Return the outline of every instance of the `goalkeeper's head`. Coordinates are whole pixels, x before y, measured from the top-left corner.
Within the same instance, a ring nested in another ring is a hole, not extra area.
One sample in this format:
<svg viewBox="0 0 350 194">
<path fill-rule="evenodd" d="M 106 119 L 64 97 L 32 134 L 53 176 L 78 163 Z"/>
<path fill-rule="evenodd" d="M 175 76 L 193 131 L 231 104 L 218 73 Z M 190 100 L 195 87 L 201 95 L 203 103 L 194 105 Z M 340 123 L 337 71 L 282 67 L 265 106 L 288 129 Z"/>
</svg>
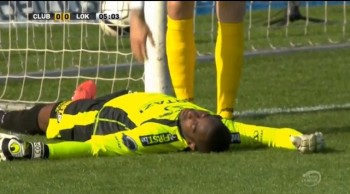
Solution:
<svg viewBox="0 0 350 194">
<path fill-rule="evenodd" d="M 181 111 L 179 118 L 180 120 L 180 127 L 181 132 L 187 141 L 188 145 L 191 150 L 196 151 L 207 153 L 212 152 L 220 152 L 228 150 L 230 146 L 231 140 L 231 135 L 229 129 L 221 122 L 221 117 L 216 115 L 212 115 L 205 111 L 190 109 L 186 109 Z"/>
</svg>

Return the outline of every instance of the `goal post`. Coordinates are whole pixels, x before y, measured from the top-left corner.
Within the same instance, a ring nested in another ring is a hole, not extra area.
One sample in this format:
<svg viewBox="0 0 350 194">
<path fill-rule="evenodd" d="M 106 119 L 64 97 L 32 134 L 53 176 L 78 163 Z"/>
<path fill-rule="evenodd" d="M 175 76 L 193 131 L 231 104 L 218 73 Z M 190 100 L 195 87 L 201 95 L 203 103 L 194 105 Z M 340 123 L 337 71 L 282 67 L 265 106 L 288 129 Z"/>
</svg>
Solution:
<svg viewBox="0 0 350 194">
<path fill-rule="evenodd" d="M 144 1 L 144 10 L 145 20 L 149 27 L 155 44 L 153 47 L 148 37 L 146 44 L 147 51 L 148 57 L 144 65 L 144 77 L 145 91 L 148 92 L 155 92 L 167 94 L 172 94 L 172 84 L 171 84 L 169 72 L 167 64 L 165 35 L 166 33 L 166 1 Z"/>
</svg>

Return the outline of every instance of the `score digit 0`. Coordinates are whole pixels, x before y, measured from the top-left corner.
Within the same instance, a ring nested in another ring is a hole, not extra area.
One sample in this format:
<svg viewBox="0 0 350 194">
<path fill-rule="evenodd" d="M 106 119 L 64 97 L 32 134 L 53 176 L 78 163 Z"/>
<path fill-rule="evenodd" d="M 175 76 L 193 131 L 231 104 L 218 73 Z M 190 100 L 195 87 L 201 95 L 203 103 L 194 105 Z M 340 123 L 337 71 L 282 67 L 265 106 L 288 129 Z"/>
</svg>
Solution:
<svg viewBox="0 0 350 194">
<path fill-rule="evenodd" d="M 54 16 L 54 20 L 62 20 L 62 21 L 66 20 L 70 20 L 70 13 L 55 13 Z"/>
</svg>

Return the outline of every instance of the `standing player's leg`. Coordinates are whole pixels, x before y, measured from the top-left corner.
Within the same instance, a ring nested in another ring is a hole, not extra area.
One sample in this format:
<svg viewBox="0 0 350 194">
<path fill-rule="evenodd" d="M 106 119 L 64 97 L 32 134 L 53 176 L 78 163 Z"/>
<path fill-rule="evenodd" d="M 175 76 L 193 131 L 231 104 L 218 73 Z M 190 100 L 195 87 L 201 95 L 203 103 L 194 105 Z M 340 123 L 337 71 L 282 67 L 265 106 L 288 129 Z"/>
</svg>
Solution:
<svg viewBox="0 0 350 194">
<path fill-rule="evenodd" d="M 194 73 L 196 56 L 196 52 L 195 41 L 193 31 L 193 17 L 194 1 L 167 1 L 167 8 L 168 12 L 167 19 L 166 46 L 166 50 L 168 61 L 169 70 L 173 87 L 177 98 L 181 100 L 187 100 L 192 101 L 194 96 Z"/>
<path fill-rule="evenodd" d="M 224 118 L 233 118 L 233 109 L 238 90 L 244 55 L 244 37 L 243 22 L 245 11 L 245 1 L 217 1 L 216 8 L 217 9 L 218 25 L 217 40 L 215 50 L 215 58 L 217 74 L 217 113 Z"/>
</svg>

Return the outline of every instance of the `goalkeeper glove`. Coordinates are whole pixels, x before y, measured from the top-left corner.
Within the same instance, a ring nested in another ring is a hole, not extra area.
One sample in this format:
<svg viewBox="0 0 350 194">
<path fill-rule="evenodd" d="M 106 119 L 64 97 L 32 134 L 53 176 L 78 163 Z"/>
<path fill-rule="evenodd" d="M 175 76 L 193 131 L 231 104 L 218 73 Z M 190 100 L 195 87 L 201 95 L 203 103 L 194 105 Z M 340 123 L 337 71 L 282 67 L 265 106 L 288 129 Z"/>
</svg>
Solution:
<svg viewBox="0 0 350 194">
<path fill-rule="evenodd" d="M 323 135 L 321 132 L 316 132 L 312 134 L 305 134 L 299 137 L 295 136 L 291 136 L 291 140 L 292 142 L 296 147 L 299 152 L 304 154 L 309 153 L 314 153 L 322 151 L 325 147 L 325 143 Z"/>
<path fill-rule="evenodd" d="M 27 142 L 22 140 L 18 137 L 17 136 L 0 133 L 0 161 L 10 161 L 16 159 L 27 159 L 42 158 L 46 158 L 45 151 L 45 145 L 41 142 Z"/>
</svg>

